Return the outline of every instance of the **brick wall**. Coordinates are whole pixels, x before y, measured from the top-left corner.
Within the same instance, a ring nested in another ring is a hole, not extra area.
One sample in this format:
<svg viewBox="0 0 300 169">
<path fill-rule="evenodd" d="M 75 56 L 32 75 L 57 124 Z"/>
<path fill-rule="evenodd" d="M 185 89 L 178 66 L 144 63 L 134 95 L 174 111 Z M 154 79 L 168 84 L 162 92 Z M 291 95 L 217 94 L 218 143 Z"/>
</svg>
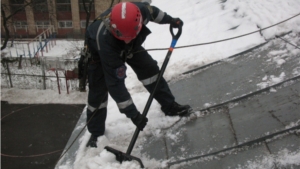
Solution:
<svg viewBox="0 0 300 169">
<path fill-rule="evenodd" d="M 56 6 L 56 0 L 47 0 L 48 8 L 48 14 L 39 12 L 39 13 L 33 11 L 32 7 L 28 6 L 25 8 L 25 12 L 19 13 L 15 15 L 12 19 L 13 21 L 19 20 L 23 20 L 27 22 L 28 28 L 23 30 L 19 29 L 18 30 L 14 29 L 12 25 L 10 27 L 10 35 L 16 34 L 20 37 L 29 37 L 27 36 L 33 37 L 37 35 L 41 31 L 36 31 L 35 22 L 40 20 L 42 15 L 44 20 L 49 20 L 52 25 L 54 25 L 54 28 L 57 33 L 57 37 L 60 38 L 72 37 L 73 34 L 75 38 L 76 37 L 83 37 L 84 32 L 86 28 L 81 28 L 81 22 L 86 20 L 86 12 L 80 12 L 79 7 L 79 0 L 71 0 L 71 11 L 57 11 Z M 91 12 L 90 21 L 94 20 L 98 16 L 105 10 L 110 7 L 112 0 L 94 0 L 95 9 Z M 72 28 L 61 28 L 58 26 L 58 22 L 63 20 L 72 21 Z M 4 4 L 9 5 L 9 0 L 2 0 L 0 5 Z M 1 34 L 4 38 L 4 30 L 1 26 Z M 120 1 L 115 0 L 113 6 Z M 7 15 L 13 11 L 6 11 Z M 122 2 L 130 0 L 119 0 Z M 132 0 L 135 1 L 141 1 L 139 0 Z M 1 22 L 2 24 L 2 19 Z"/>
</svg>

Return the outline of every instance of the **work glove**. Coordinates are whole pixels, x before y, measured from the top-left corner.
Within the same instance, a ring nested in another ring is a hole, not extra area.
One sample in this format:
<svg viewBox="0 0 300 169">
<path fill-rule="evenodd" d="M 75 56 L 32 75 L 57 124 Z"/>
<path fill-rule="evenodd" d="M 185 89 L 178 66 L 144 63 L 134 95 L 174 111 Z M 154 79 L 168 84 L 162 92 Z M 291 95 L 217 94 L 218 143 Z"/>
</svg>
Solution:
<svg viewBox="0 0 300 169">
<path fill-rule="evenodd" d="M 183 26 L 183 21 L 179 18 L 174 18 L 170 21 L 172 22 L 170 23 L 173 28 L 178 28 Z"/>
<path fill-rule="evenodd" d="M 140 131 L 144 131 L 143 130 L 146 125 L 148 121 L 147 117 L 144 116 L 139 113 L 136 115 L 137 116 L 131 118 L 132 121 L 137 127 Z"/>
</svg>

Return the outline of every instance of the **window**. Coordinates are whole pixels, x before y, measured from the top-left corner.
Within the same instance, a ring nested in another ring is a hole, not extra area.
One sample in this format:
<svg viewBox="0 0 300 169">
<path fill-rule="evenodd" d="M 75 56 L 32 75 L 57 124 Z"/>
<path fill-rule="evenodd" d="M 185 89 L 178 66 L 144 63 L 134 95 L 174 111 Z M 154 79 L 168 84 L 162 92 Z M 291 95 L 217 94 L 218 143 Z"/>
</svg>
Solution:
<svg viewBox="0 0 300 169">
<path fill-rule="evenodd" d="M 83 4 L 82 0 L 80 0 L 79 3 L 79 8 L 80 12 L 85 12 L 84 7 L 84 2 Z M 89 0 L 86 0 L 85 3 L 86 8 L 88 11 L 89 7 Z M 94 8 L 95 10 L 94 4 L 94 0 L 93 0 L 91 8 L 91 12 L 95 11 Z"/>
<path fill-rule="evenodd" d="M 10 3 L 14 5 L 23 5 L 25 0 L 10 0 Z"/>
<path fill-rule="evenodd" d="M 72 1 L 70 0 L 56 0 L 57 3 L 70 3 Z"/>
<path fill-rule="evenodd" d="M 71 5 L 70 0 L 56 0 L 57 6 L 56 4 L 57 10 L 58 11 L 71 11 Z"/>
<path fill-rule="evenodd" d="M 20 13 L 21 12 L 25 12 L 24 3 L 25 0 L 10 0 L 10 5 L 12 13 L 13 12 L 19 9 L 21 9 Z"/>
<path fill-rule="evenodd" d="M 72 21 L 59 21 L 58 24 L 59 28 L 72 28 Z"/>
<path fill-rule="evenodd" d="M 42 12 L 47 13 L 48 11 L 48 4 L 44 2 L 45 3 L 37 3 L 33 5 L 33 10 L 36 12 Z"/>
<path fill-rule="evenodd" d="M 80 22 L 81 24 L 81 28 L 85 28 L 86 26 L 86 21 L 85 20 Z M 92 22 L 93 24 L 93 21 L 89 21 L 89 26 Z"/>
<path fill-rule="evenodd" d="M 36 24 L 37 28 L 48 28 L 50 25 L 50 21 L 37 21 Z"/>
<path fill-rule="evenodd" d="M 15 28 L 18 29 L 26 29 L 27 27 L 27 22 L 25 21 L 15 21 L 14 24 Z"/>
</svg>

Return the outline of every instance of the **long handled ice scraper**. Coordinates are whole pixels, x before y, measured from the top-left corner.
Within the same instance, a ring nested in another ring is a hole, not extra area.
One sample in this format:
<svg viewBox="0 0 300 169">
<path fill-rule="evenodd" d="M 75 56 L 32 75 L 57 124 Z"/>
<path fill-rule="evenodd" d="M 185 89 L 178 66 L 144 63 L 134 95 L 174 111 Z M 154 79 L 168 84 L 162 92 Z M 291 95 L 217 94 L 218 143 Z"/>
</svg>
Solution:
<svg viewBox="0 0 300 169">
<path fill-rule="evenodd" d="M 153 91 L 149 97 L 143 112 L 142 115 L 146 117 L 149 109 L 153 100 L 154 96 L 155 93 L 158 87 L 160 81 L 163 75 L 168 63 L 174 48 L 182 32 L 182 26 L 179 27 L 176 35 L 174 35 L 173 28 L 170 24 L 170 32 L 172 36 L 172 42 L 165 59 L 163 63 L 162 67 L 157 78 L 157 79 L 155 87 Z M 117 161 L 119 161 L 121 163 L 124 161 L 130 161 L 134 160 L 138 161 L 142 169 L 144 166 L 141 160 L 141 159 L 138 158 L 130 155 L 137 139 L 140 131 L 137 127 L 132 138 L 129 146 L 126 153 L 124 153 L 120 151 L 110 147 L 106 146 L 105 149 L 110 152 L 114 154 L 115 154 Z"/>
</svg>

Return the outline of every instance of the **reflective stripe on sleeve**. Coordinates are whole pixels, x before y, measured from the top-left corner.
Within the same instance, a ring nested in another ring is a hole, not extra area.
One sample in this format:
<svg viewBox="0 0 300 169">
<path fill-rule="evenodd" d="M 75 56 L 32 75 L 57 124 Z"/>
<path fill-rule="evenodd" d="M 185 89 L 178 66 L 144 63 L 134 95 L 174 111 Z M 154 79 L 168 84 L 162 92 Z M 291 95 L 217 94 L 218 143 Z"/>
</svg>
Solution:
<svg viewBox="0 0 300 169">
<path fill-rule="evenodd" d="M 99 34 L 104 24 L 103 21 L 102 21 L 97 31 L 96 39 L 97 43 L 97 47 L 99 51 L 100 49 L 99 38 Z"/>
<path fill-rule="evenodd" d="M 157 16 L 154 20 L 154 22 L 159 23 L 161 21 L 162 21 L 163 18 L 165 14 L 163 14 L 165 13 L 160 10 Z"/>
<path fill-rule="evenodd" d="M 133 104 L 133 101 L 130 97 L 130 99 L 123 102 L 117 103 L 118 108 L 120 109 L 124 109 Z"/>
<path fill-rule="evenodd" d="M 142 82 L 144 86 L 152 84 L 152 83 L 156 82 L 158 75 L 158 74 L 155 75 L 149 78 L 142 80 L 140 81 Z"/>
<path fill-rule="evenodd" d="M 102 103 L 101 103 L 98 109 L 101 109 L 107 107 L 108 102 L 107 101 Z M 94 107 L 88 104 L 88 107 L 87 108 L 92 112 L 94 112 L 97 108 Z"/>
<path fill-rule="evenodd" d="M 145 25 L 147 25 L 148 21 L 148 19 L 145 19 L 143 23 Z"/>
</svg>

